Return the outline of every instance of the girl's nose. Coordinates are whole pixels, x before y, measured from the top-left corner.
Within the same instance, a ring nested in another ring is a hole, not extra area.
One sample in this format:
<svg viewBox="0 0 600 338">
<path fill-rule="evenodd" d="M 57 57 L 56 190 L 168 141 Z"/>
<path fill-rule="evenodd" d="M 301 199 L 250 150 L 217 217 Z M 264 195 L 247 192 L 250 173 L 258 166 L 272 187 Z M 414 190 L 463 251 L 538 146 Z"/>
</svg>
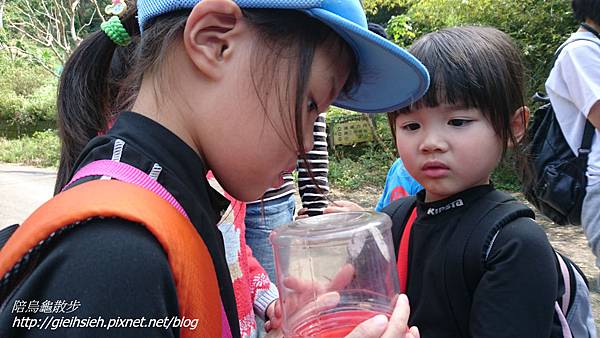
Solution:
<svg viewBox="0 0 600 338">
<path fill-rule="evenodd" d="M 434 132 L 429 132 L 426 136 L 422 143 L 420 144 L 419 149 L 420 151 L 425 153 L 438 152 L 444 152 L 448 150 L 448 145 L 444 138 L 438 133 Z"/>
</svg>

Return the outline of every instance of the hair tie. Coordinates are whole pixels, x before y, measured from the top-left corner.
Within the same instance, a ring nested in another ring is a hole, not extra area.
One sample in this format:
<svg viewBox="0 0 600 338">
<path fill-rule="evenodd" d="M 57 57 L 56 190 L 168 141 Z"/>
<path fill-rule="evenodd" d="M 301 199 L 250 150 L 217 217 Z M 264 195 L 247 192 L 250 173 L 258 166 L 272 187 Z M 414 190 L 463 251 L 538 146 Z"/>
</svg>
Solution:
<svg viewBox="0 0 600 338">
<path fill-rule="evenodd" d="M 105 10 L 106 14 L 113 16 L 109 20 L 102 23 L 101 26 L 101 30 L 116 44 L 120 46 L 127 46 L 131 42 L 131 38 L 129 34 L 123 25 L 120 20 L 120 16 L 124 15 L 127 10 L 127 6 L 125 2 L 121 0 L 112 0 L 112 5 L 106 6 Z"/>
</svg>

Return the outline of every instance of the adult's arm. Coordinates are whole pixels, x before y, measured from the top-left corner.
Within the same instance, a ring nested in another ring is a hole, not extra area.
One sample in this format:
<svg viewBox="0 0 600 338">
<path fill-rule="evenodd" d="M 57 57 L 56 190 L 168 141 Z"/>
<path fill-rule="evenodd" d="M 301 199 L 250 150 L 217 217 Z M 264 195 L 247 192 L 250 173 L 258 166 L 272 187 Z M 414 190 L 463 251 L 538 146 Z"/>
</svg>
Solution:
<svg viewBox="0 0 600 338">
<path fill-rule="evenodd" d="M 597 130 L 600 130 L 600 100 L 593 105 L 589 112 L 588 117 L 588 118 Z"/>
<path fill-rule="evenodd" d="M 313 149 L 307 153 L 307 163 L 302 160 L 298 159 L 298 187 L 302 202 L 303 208 L 307 209 L 308 216 L 312 216 L 322 214 L 328 203 L 327 198 L 324 196 L 329 192 L 328 177 L 328 168 L 329 164 L 328 155 L 325 113 L 321 113 L 318 117 L 313 129 L 314 145 Z M 313 178 L 309 174 L 308 167 L 312 170 Z"/>
<path fill-rule="evenodd" d="M 560 75 L 568 85 L 569 99 L 592 123 L 598 129 L 600 129 L 600 45 L 589 41 L 577 41 L 572 43 L 565 48 L 557 65 Z"/>
</svg>

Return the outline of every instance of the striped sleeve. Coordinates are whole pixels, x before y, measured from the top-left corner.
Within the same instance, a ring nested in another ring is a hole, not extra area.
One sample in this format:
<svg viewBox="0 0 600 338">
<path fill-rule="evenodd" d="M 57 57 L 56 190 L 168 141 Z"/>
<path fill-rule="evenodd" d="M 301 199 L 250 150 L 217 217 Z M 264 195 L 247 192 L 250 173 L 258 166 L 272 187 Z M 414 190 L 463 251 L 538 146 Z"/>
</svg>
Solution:
<svg viewBox="0 0 600 338">
<path fill-rule="evenodd" d="M 307 153 L 307 162 L 299 159 L 297 164 L 298 172 L 298 187 L 302 202 L 303 207 L 308 209 L 308 216 L 320 215 L 327 206 L 328 202 L 325 195 L 329 192 L 328 177 L 328 166 L 329 162 L 328 157 L 325 113 L 321 113 L 315 123 L 313 131 L 314 141 L 314 146 L 312 150 Z M 313 175 L 314 179 L 310 176 L 307 166 L 309 166 Z"/>
</svg>

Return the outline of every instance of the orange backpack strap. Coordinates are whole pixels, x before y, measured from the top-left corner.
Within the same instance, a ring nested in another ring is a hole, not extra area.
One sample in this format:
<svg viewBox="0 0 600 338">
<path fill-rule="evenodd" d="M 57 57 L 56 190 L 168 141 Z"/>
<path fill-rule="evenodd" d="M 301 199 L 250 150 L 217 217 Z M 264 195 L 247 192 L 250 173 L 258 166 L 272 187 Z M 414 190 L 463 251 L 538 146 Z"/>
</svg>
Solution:
<svg viewBox="0 0 600 338">
<path fill-rule="evenodd" d="M 175 282 L 177 291 L 180 317 L 198 319 L 198 330 L 193 331 L 182 327 L 180 333 L 183 338 L 198 336 L 222 337 L 222 311 L 216 273 L 211 257 L 205 244 L 193 225 L 169 203 L 149 190 L 135 185 L 114 180 L 94 180 L 76 186 L 57 195 L 39 208 L 17 229 L 0 252 L 0 276 L 5 276 L 31 249 L 57 231 L 66 226 L 95 217 L 116 217 L 144 225 L 154 236 L 165 250 Z"/>
</svg>

